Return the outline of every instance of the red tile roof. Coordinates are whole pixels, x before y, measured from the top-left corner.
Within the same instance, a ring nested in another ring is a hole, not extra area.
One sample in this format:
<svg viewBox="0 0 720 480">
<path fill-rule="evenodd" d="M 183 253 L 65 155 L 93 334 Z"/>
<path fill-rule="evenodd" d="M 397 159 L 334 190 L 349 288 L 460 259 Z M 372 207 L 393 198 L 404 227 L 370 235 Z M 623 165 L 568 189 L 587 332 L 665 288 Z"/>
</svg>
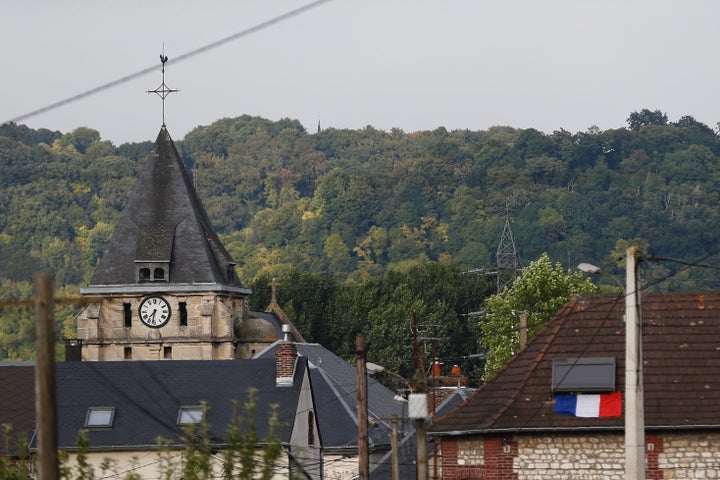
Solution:
<svg viewBox="0 0 720 480">
<path fill-rule="evenodd" d="M 616 357 L 616 389 L 624 390 L 625 353 L 624 297 L 608 295 L 585 295 L 575 297 L 564 306 L 547 325 L 468 401 L 435 423 L 429 431 L 442 435 L 508 431 L 513 432 L 551 430 L 623 429 L 624 418 L 580 418 L 553 413 L 554 398 L 551 386 L 552 364 L 554 358 Z M 720 303 L 720 292 L 681 293 L 643 294 L 641 298 L 646 428 L 720 428 Z"/>
</svg>

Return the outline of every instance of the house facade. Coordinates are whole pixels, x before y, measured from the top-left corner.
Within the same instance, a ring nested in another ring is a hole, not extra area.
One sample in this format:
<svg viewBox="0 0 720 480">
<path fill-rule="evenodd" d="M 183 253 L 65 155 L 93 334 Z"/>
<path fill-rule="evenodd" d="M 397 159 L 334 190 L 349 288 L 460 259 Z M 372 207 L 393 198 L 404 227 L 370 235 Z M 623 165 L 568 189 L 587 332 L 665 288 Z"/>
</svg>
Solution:
<svg viewBox="0 0 720 480">
<path fill-rule="evenodd" d="M 435 422 L 429 431 L 442 445 L 434 459 L 437 478 L 450 480 L 473 479 L 515 480 L 556 478 L 618 480 L 624 478 L 625 458 L 624 409 L 607 417 L 570 415 L 559 405 L 565 396 L 574 396 L 578 405 L 587 400 L 612 394 L 624 397 L 625 357 L 624 297 L 608 295 L 583 295 L 570 300 L 544 328 L 493 377 L 463 404 Z M 720 292 L 643 294 L 641 302 L 642 360 L 644 379 L 645 439 L 646 478 L 720 478 L 720 416 L 717 408 L 720 396 Z M 575 414 L 596 415 L 592 413 L 575 410 Z"/>
</svg>

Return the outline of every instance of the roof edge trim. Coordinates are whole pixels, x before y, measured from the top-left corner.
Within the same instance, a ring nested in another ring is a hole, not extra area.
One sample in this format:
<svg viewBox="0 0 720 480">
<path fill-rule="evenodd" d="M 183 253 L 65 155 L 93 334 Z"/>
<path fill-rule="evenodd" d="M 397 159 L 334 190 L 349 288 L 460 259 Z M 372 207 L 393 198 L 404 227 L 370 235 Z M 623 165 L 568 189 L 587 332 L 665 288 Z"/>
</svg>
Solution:
<svg viewBox="0 0 720 480">
<path fill-rule="evenodd" d="M 80 289 L 80 295 L 118 294 L 137 293 L 142 294 L 160 292 L 220 292 L 237 293 L 247 295 L 252 294 L 252 289 L 222 284 L 213 283 L 169 284 L 163 284 L 109 285 L 92 285 Z"/>
</svg>

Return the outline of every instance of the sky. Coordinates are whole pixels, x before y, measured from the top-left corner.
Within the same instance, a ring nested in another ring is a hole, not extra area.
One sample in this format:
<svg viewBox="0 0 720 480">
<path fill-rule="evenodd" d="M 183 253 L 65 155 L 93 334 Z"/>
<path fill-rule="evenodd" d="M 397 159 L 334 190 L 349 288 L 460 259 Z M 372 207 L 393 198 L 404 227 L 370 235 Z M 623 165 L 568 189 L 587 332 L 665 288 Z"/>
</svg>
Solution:
<svg viewBox="0 0 720 480">
<path fill-rule="evenodd" d="M 575 133 L 596 126 L 602 130 L 624 127 L 630 113 L 646 108 L 664 111 L 672 122 L 687 114 L 715 129 L 720 117 L 717 93 L 720 2 L 707 0 L 330 0 L 263 28 L 254 28 L 314 1 L 299 0 L 5 0 L 0 20 L 2 55 L 0 122 L 12 120 L 30 127 L 70 132 L 80 126 L 91 127 L 112 143 L 154 141 L 163 120 L 162 99 L 146 92 L 162 85 L 160 54 L 168 55 L 164 84 L 177 91 L 165 99 L 165 121 L 172 138 L 180 140 L 195 127 L 246 114 L 276 120 L 287 118 L 299 120 L 310 133 L 321 128 L 431 130 L 436 128 L 482 130 L 498 125 L 535 129 L 548 133 L 561 129 Z M 32 112 L 146 70 L 143 74 L 51 110 L 26 117 Z M 233 36 L 237 38 L 193 55 L 185 55 Z"/>
</svg>

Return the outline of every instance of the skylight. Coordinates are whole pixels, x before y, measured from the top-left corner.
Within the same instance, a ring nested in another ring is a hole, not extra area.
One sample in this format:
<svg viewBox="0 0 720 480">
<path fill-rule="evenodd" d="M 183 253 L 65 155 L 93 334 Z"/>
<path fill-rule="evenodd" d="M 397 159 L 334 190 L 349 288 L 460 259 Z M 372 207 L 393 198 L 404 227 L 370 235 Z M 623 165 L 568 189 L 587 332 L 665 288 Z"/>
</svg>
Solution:
<svg viewBox="0 0 720 480">
<path fill-rule="evenodd" d="M 610 392 L 615 390 L 615 357 L 588 357 L 586 358 L 557 358 L 553 360 L 552 381 L 552 391 L 557 392 Z"/>
<path fill-rule="evenodd" d="M 86 416 L 85 427 L 95 428 L 104 427 L 112 427 L 114 419 L 115 407 L 89 407 Z"/>
<path fill-rule="evenodd" d="M 177 423 L 180 425 L 195 424 L 202 422 L 204 418 L 205 410 L 204 406 L 181 406 L 179 410 Z"/>
</svg>

